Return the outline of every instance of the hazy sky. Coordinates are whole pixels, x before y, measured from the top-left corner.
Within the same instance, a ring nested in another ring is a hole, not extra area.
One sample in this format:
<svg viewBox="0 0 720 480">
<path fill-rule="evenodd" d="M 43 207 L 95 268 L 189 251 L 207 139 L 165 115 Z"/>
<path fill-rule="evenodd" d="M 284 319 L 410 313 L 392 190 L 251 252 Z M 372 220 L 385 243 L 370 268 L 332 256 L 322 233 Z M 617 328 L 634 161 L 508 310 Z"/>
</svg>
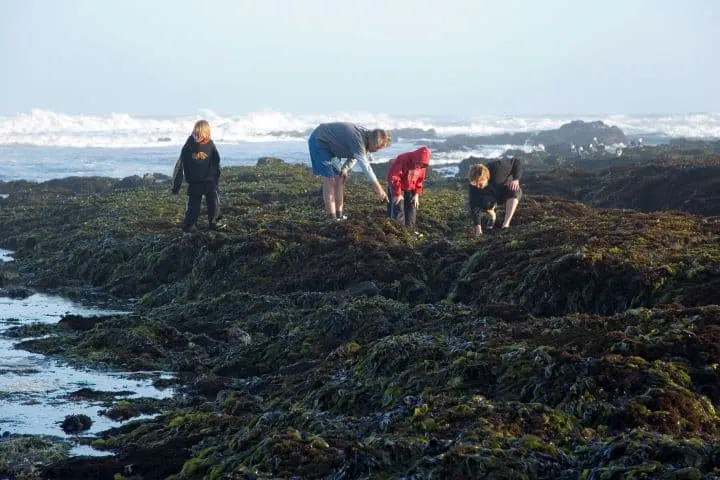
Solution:
<svg viewBox="0 0 720 480">
<path fill-rule="evenodd" d="M 294 113 L 364 112 L 398 114 L 505 115 L 720 112 L 720 0 L 161 0 L 0 0 L 0 93 L 0 114 L 28 113 L 33 107 L 65 113 L 193 114 L 203 107 L 222 114 L 241 114 L 264 109 Z"/>
</svg>

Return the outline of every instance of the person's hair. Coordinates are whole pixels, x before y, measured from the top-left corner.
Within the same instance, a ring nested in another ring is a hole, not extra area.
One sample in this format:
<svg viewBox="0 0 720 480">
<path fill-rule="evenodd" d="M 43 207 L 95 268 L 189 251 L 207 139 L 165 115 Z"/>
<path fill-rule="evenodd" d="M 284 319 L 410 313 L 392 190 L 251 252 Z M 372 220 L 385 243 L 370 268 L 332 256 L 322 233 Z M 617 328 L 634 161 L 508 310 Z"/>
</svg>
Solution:
<svg viewBox="0 0 720 480">
<path fill-rule="evenodd" d="M 477 164 L 470 166 L 468 176 L 469 180 L 472 185 L 476 186 L 483 180 L 489 180 L 490 176 L 489 169 L 483 164 Z"/>
<path fill-rule="evenodd" d="M 200 120 L 195 123 L 192 134 L 196 141 L 201 142 L 208 142 L 211 138 L 211 132 L 209 123 L 205 120 Z"/>
<path fill-rule="evenodd" d="M 392 137 L 390 132 L 386 130 L 380 129 L 375 129 L 370 131 L 368 137 L 368 147 L 370 148 L 379 150 L 380 149 L 385 148 L 390 145 L 392 141 Z"/>
</svg>

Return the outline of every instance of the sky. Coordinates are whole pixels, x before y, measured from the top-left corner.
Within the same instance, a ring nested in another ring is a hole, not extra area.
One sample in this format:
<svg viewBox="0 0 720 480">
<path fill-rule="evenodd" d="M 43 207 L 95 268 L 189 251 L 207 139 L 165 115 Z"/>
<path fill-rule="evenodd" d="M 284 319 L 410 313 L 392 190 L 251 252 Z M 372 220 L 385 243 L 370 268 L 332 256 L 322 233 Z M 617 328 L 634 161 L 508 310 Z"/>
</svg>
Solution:
<svg viewBox="0 0 720 480">
<path fill-rule="evenodd" d="M 289 113 L 366 112 L 400 115 L 478 115 L 625 114 L 720 112 L 720 0 L 306 0 L 0 0 L 0 93 L 0 115 L 12 115 L 38 109 L 70 114 L 178 115 L 208 109 L 223 115 L 275 110 Z"/>
</svg>

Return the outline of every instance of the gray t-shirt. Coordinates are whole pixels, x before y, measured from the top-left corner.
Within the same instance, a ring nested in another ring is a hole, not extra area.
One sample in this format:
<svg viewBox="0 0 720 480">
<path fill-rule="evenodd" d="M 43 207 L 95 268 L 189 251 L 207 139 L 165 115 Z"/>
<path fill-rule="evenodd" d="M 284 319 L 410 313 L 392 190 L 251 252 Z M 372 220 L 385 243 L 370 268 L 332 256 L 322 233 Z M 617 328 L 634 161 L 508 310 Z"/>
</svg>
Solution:
<svg viewBox="0 0 720 480">
<path fill-rule="evenodd" d="M 377 178 L 370 164 L 372 157 L 367 150 L 367 142 L 369 131 L 364 128 L 349 122 L 333 122 L 319 125 L 313 133 L 318 143 L 327 149 L 333 156 L 343 159 L 348 159 L 342 167 L 350 171 L 359 160 L 360 166 L 370 181 L 376 184 Z"/>
</svg>

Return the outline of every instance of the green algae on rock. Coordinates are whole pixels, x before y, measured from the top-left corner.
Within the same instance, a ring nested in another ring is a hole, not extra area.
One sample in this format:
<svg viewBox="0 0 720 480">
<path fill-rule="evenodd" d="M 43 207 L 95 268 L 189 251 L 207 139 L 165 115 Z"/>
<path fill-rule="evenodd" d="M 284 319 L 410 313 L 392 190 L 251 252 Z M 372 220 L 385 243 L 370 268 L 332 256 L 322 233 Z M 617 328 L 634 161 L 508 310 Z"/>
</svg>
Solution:
<svg viewBox="0 0 720 480">
<path fill-rule="evenodd" d="M 15 249 L 18 277 L 33 287 L 98 288 L 134 303 L 132 313 L 87 324 L 67 319 L 54 338 L 25 341 L 22 348 L 54 354 L 74 363 L 177 372 L 181 393 L 171 402 L 119 401 L 105 413 L 126 419 L 153 407 L 162 413 L 153 419 L 139 419 L 103 433 L 92 445 L 116 454 L 117 464 L 104 463 L 102 470 L 138 478 L 548 478 L 712 478 L 720 467 L 717 458 L 720 313 L 720 225 L 714 219 L 680 212 L 601 209 L 557 196 L 534 195 L 530 183 L 512 228 L 476 239 L 469 236 L 464 180 L 435 179 L 423 196 L 418 227 L 426 235 L 421 241 L 390 220 L 366 184 L 351 177 L 346 222 L 330 222 L 323 217 L 319 183 L 306 167 L 272 160 L 257 166 L 223 169 L 223 210 L 229 224 L 227 231 L 181 235 L 182 204 L 158 184 L 84 189 L 83 195 L 26 184 L 22 202 L 9 198 L 0 213 L 0 245 Z M 57 475 L 69 471 L 70 463 L 59 462 L 47 469 Z M 566 180 L 558 170 L 555 193 Z"/>
</svg>

